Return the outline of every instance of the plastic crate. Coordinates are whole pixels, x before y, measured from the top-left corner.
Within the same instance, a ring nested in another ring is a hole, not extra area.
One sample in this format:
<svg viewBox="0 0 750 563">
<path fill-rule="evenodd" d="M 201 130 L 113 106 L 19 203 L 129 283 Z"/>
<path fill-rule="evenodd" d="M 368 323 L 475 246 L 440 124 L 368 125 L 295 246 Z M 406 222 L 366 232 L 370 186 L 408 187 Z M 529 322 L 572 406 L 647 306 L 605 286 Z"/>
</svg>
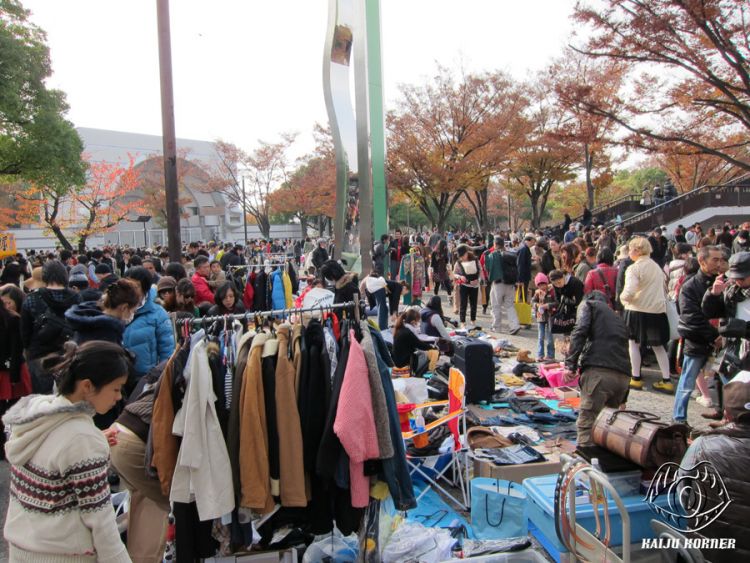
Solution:
<svg viewBox="0 0 750 563">
<path fill-rule="evenodd" d="M 533 534 L 542 544 L 551 556 L 555 557 L 555 553 L 566 553 L 567 550 L 558 539 L 555 529 L 554 504 L 554 495 L 557 476 L 543 476 L 524 479 L 523 484 L 527 494 L 527 516 L 529 520 L 529 529 L 532 530 L 532 524 L 537 532 Z M 650 525 L 652 519 L 662 520 L 649 506 L 641 495 L 622 497 L 622 501 L 630 517 L 630 542 L 635 543 L 644 538 L 654 538 L 655 535 Z M 616 504 L 613 499 L 608 502 L 610 518 L 610 545 L 617 546 L 622 545 L 622 520 Z M 593 506 L 588 504 L 576 504 L 576 522 L 591 532 L 595 532 L 596 526 Z M 665 495 L 657 501 L 660 506 L 667 506 L 667 499 Z M 603 511 L 599 510 L 599 519 L 603 524 Z"/>
</svg>

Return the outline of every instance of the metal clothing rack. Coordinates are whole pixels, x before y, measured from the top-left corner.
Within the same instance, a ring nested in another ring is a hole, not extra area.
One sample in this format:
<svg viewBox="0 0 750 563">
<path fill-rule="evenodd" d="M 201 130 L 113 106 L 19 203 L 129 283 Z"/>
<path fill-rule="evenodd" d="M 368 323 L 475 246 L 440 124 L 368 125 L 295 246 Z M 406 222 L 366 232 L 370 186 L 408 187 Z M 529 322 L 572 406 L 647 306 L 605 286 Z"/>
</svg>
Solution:
<svg viewBox="0 0 750 563">
<path fill-rule="evenodd" d="M 359 312 L 359 303 L 351 301 L 343 303 L 304 308 L 294 308 L 255 312 L 251 311 L 243 313 L 232 314 L 201 317 L 177 322 L 188 322 L 192 325 L 196 325 L 205 324 L 227 320 L 251 320 L 257 318 L 280 317 L 285 318 L 295 314 L 307 312 L 324 312 L 352 308 L 355 313 Z"/>
</svg>

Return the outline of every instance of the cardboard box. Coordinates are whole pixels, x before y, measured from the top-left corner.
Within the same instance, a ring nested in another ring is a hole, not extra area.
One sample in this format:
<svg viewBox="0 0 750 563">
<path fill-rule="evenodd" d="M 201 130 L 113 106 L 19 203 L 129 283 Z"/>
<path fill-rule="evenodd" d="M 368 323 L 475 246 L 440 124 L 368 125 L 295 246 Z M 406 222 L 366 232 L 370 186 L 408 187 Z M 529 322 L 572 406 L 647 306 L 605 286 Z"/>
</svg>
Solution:
<svg viewBox="0 0 750 563">
<path fill-rule="evenodd" d="M 579 396 L 579 392 L 577 388 L 566 386 L 563 386 L 555 388 L 555 392 L 560 400 L 562 400 L 570 398 L 574 398 Z"/>
<path fill-rule="evenodd" d="M 542 462 L 518 465 L 497 466 L 490 462 L 475 459 L 473 476 L 507 480 L 512 482 L 521 483 L 527 478 L 547 475 L 558 474 L 562 468 L 560 457 L 561 453 L 572 453 L 575 449 L 575 444 L 566 440 L 561 440 L 559 444 L 549 441 L 533 447 L 545 456 L 546 461 Z"/>
</svg>

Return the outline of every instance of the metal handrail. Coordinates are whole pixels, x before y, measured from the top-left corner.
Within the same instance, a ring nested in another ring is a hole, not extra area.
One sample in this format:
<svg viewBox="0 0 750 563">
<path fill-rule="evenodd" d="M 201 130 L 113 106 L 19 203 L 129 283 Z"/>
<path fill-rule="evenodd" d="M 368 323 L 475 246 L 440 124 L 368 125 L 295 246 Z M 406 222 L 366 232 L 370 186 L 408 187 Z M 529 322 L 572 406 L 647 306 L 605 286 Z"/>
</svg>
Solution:
<svg viewBox="0 0 750 563">
<path fill-rule="evenodd" d="M 662 203 L 653 206 L 622 221 L 623 225 L 627 226 L 632 224 L 651 214 L 655 214 L 660 210 L 672 206 L 681 201 L 686 201 L 697 195 L 710 192 L 714 192 L 728 188 L 741 187 L 743 182 L 750 180 L 750 172 L 724 184 L 709 184 L 701 186 Z"/>
</svg>

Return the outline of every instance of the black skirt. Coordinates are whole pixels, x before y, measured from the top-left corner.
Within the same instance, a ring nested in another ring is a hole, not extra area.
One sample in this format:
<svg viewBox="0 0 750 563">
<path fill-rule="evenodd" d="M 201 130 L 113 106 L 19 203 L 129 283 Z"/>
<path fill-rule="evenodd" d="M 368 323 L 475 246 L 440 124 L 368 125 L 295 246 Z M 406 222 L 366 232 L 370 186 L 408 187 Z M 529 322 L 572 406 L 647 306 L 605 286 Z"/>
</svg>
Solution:
<svg viewBox="0 0 750 563">
<path fill-rule="evenodd" d="M 669 342 L 670 330 L 668 319 L 666 313 L 649 313 L 637 311 L 632 311 L 626 309 L 624 313 L 624 320 L 628 330 L 628 338 L 640 344 L 645 344 L 651 346 L 664 346 Z"/>
</svg>

